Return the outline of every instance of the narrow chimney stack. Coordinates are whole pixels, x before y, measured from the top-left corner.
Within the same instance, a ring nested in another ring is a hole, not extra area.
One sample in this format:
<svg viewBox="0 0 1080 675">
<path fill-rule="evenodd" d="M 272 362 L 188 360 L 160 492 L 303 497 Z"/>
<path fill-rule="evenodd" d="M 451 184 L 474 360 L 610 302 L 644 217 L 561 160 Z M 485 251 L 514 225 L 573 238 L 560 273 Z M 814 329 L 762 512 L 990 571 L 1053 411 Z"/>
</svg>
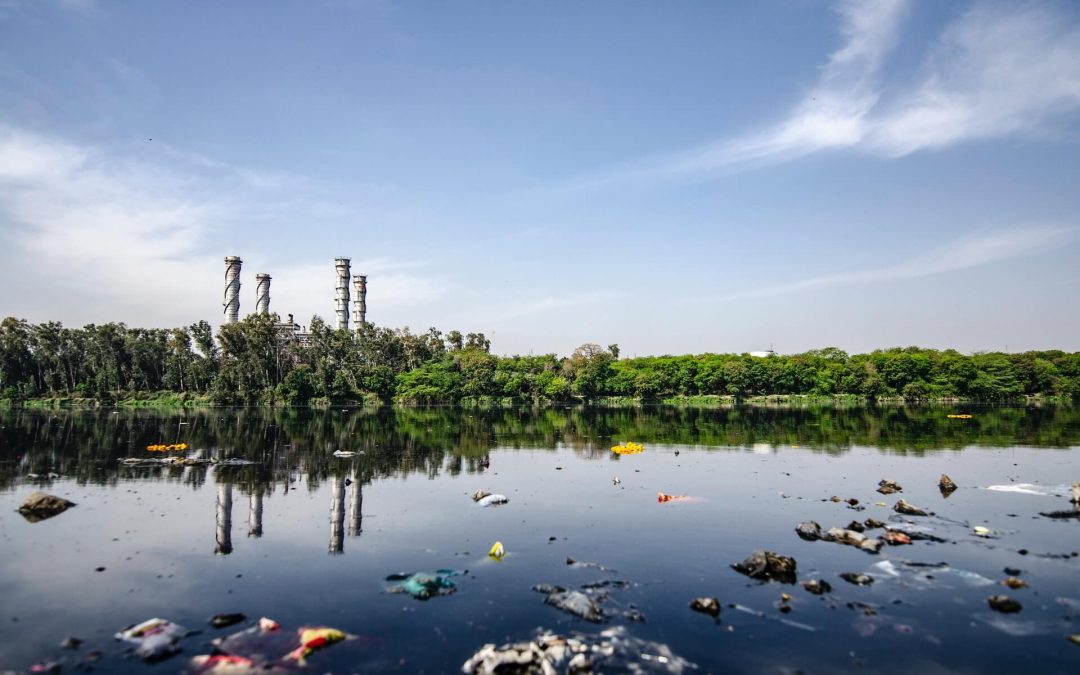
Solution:
<svg viewBox="0 0 1080 675">
<path fill-rule="evenodd" d="M 256 313 L 264 315 L 269 313 L 271 276 L 269 274 L 261 273 L 256 275 L 257 284 L 256 299 Z"/>
<path fill-rule="evenodd" d="M 337 274 L 336 301 L 337 329 L 342 330 L 347 330 L 349 322 L 349 307 L 350 295 L 348 282 L 350 275 L 350 258 L 339 257 L 335 261 L 335 266 Z"/>
<path fill-rule="evenodd" d="M 367 275 L 356 275 L 352 276 L 355 295 L 353 314 L 355 329 L 359 331 L 366 322 L 366 293 L 367 289 L 366 284 Z"/>
<path fill-rule="evenodd" d="M 238 322 L 239 308 L 240 276 L 242 261 L 239 256 L 229 256 L 224 259 L 226 267 L 225 278 L 226 283 L 223 303 L 225 319 L 225 323 L 232 324 Z"/>
</svg>

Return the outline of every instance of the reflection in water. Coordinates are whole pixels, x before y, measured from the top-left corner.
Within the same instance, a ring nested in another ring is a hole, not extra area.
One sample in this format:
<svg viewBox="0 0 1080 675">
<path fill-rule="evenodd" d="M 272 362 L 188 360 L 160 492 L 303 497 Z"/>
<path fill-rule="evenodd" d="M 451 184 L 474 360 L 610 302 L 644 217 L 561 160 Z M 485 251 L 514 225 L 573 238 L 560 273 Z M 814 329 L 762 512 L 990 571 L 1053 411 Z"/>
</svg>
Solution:
<svg viewBox="0 0 1080 675">
<path fill-rule="evenodd" d="M 354 475 L 352 484 L 350 488 L 349 517 L 349 525 L 348 534 L 353 537 L 358 537 L 362 532 L 362 505 L 363 497 L 361 484 Z"/>
<path fill-rule="evenodd" d="M 263 490 L 259 488 L 252 491 L 249 500 L 249 526 L 248 537 L 252 537 L 257 538 L 262 536 L 263 532 L 262 518 L 263 514 Z"/>
<path fill-rule="evenodd" d="M 232 509 L 232 484 L 222 483 L 218 485 L 216 519 L 216 543 L 215 554 L 222 555 L 229 555 L 232 551 L 231 533 L 232 525 L 231 513 Z"/>
<path fill-rule="evenodd" d="M 330 531 L 329 554 L 339 554 L 343 552 L 344 523 L 345 511 L 344 507 L 345 495 L 344 478 L 335 476 L 332 481 L 331 489 Z"/>
</svg>

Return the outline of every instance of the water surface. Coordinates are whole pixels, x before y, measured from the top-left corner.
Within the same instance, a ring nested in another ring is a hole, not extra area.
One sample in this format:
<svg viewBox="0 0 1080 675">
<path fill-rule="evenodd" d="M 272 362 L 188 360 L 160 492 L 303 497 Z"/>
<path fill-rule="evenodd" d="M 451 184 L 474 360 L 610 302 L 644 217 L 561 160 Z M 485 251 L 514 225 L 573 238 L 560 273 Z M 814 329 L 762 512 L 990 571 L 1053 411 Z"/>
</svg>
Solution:
<svg viewBox="0 0 1080 675">
<path fill-rule="evenodd" d="M 481 645 L 526 640 L 538 629 L 589 633 L 621 625 L 632 635 L 664 644 L 706 673 L 1076 672 L 1080 649 L 1065 638 L 1080 631 L 1080 521 L 1044 519 L 1038 512 L 1071 509 L 1067 497 L 986 490 L 987 486 L 1031 483 L 1052 493 L 1080 479 L 1080 409 L 1065 407 L 950 409 L 934 407 L 825 409 L 413 410 L 2 411 L 0 424 L 0 669 L 28 670 L 35 662 L 63 659 L 66 673 L 92 649 L 103 653 L 95 669 L 107 672 L 179 672 L 215 638 L 252 624 L 217 630 L 206 625 L 208 616 L 227 611 L 274 618 L 287 628 L 333 626 L 360 637 L 312 656 L 314 672 L 455 672 Z M 793 530 L 798 521 L 815 520 L 826 528 L 872 518 L 888 521 L 899 496 L 938 515 L 913 520 L 946 541 L 884 548 L 878 556 L 833 543 L 802 541 Z M 150 667 L 126 655 L 114 632 L 154 616 L 203 631 L 182 640 L 182 653 Z M 574 588 L 605 579 L 629 582 L 608 592 L 606 625 L 593 625 L 550 606 L 531 587 L 542 583 Z M 729 568 L 760 547 L 797 558 L 799 579 L 827 579 L 834 591 L 818 598 L 797 585 L 755 582 Z M 423 601 L 388 592 L 387 574 L 442 569 L 464 570 L 454 594 Z M 157 458 L 145 446 L 187 442 L 190 456 L 247 459 L 245 466 L 123 466 L 121 457 Z M 35 489 L 67 497 L 78 506 L 54 518 L 30 524 L 15 509 Z M 987 597 L 1001 592 L 1023 603 L 1023 612 L 1006 616 L 988 608 Z M 688 610 L 689 600 L 713 595 L 724 604 L 719 620 Z M 480 488 L 507 495 L 510 504 L 482 509 L 469 496 Z M 1000 585 L 1006 567 L 1018 568 L 1029 587 L 1013 591 Z M 877 581 L 867 588 L 850 585 L 837 576 L 842 572 L 871 572 Z M 609 447 L 627 439 L 645 444 L 644 453 L 619 457 Z M 936 488 L 940 474 L 948 473 L 961 487 L 946 500 Z M 885 496 L 874 491 L 881 478 L 896 479 L 904 492 Z M 567 566 L 567 557 L 601 564 L 613 571 Z M 496 540 L 509 552 L 500 562 L 485 555 Z M 78 651 L 58 648 L 68 635 L 86 640 Z M 903 562 L 947 563 L 949 568 L 906 568 Z M 658 491 L 693 499 L 659 504 Z M 993 529 L 995 539 L 973 535 L 975 524 Z M 859 511 L 829 497 L 857 498 Z M 627 618 L 631 607 L 644 614 L 644 623 Z M 956 412 L 972 412 L 970 420 L 949 419 Z"/>
</svg>

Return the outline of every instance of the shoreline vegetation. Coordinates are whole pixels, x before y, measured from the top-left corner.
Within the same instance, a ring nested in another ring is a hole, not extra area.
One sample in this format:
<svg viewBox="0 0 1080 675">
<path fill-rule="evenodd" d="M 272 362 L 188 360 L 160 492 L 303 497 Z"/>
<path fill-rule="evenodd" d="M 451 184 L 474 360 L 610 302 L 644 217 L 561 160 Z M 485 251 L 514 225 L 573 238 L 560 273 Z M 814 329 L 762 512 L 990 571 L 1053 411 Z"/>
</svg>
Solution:
<svg viewBox="0 0 1080 675">
<path fill-rule="evenodd" d="M 490 354 L 490 341 L 481 333 L 441 332 L 433 328 L 421 334 L 367 324 L 354 331 L 332 329 L 316 316 L 303 340 L 272 314 L 250 316 L 214 331 L 206 321 L 175 329 L 142 329 L 115 322 L 72 329 L 55 322 L 35 324 L 9 317 L 0 322 L 0 406 L 37 408 L 109 406 L 169 408 L 227 406 L 313 406 L 449 405 L 478 408 L 549 404 L 624 407 L 651 405 L 716 408 L 747 404 L 787 406 L 885 404 L 1056 403 L 1080 400 L 1080 352 L 1053 350 L 1016 353 L 984 352 L 965 355 L 955 350 L 897 347 L 853 355 L 832 347 L 788 355 L 708 354 L 622 358 L 618 345 L 583 344 L 566 358 L 555 355 L 501 356 Z"/>
</svg>

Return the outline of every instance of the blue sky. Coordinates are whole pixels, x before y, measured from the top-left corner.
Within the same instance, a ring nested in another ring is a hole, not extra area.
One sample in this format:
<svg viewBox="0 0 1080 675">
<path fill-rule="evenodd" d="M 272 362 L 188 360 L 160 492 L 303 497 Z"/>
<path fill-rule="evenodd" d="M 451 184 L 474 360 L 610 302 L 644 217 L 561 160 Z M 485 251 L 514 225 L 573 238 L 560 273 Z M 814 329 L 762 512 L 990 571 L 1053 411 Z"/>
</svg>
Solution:
<svg viewBox="0 0 1080 675">
<path fill-rule="evenodd" d="M 351 256 L 354 273 L 369 274 L 369 319 L 380 325 L 484 331 L 498 353 L 568 353 L 581 342 L 620 343 L 624 355 L 775 349 L 787 353 L 831 345 L 854 351 L 909 344 L 963 350 L 1080 349 L 1080 6 L 1072 2 L 935 2 L 914 0 L 729 2 L 395 2 L 391 0 L 312 0 L 308 2 L 109 2 L 102 0 L 0 0 L 0 314 L 75 325 L 116 320 L 143 326 L 171 326 L 222 318 L 223 256 L 243 256 L 241 314 L 253 311 L 256 272 L 273 275 L 271 310 L 333 320 L 334 257 Z"/>
</svg>

